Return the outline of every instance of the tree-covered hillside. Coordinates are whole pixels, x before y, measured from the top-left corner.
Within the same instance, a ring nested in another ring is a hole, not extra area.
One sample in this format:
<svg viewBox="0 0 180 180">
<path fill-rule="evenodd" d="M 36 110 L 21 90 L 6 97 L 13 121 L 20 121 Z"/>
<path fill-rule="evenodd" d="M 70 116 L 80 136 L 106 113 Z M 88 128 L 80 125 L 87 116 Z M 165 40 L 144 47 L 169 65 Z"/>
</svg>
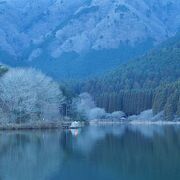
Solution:
<svg viewBox="0 0 180 180">
<path fill-rule="evenodd" d="M 75 90 L 78 92 L 88 92 L 93 95 L 98 105 L 105 108 L 109 111 L 122 110 L 128 114 L 137 114 L 144 110 L 149 109 L 155 106 L 154 103 L 159 102 L 160 97 L 156 96 L 156 90 L 159 86 L 167 84 L 175 81 L 180 78 L 180 34 L 177 34 L 175 37 L 169 40 L 150 52 L 143 56 L 127 64 L 122 65 L 119 68 L 100 78 L 96 78 L 80 83 L 75 86 Z M 160 110 L 164 110 L 164 105 Z M 160 112 L 155 110 L 155 113 Z"/>
<path fill-rule="evenodd" d="M 156 91 L 154 100 L 153 104 L 153 108 L 154 114 L 156 114 L 164 110 L 165 119 L 167 120 L 171 120 L 175 118 L 178 118 L 179 120 L 180 114 L 180 81 L 179 81 L 172 83 L 163 85 L 159 87 Z"/>
</svg>

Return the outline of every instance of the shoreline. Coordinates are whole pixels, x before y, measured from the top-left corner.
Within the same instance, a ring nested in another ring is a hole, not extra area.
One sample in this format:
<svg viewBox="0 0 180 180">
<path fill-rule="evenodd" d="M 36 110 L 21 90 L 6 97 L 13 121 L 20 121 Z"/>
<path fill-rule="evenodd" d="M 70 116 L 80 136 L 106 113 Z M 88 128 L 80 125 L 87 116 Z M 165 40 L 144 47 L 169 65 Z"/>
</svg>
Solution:
<svg viewBox="0 0 180 180">
<path fill-rule="evenodd" d="M 120 121 L 114 121 L 116 122 L 111 121 L 107 121 L 93 120 L 94 121 L 90 121 L 89 124 L 89 125 L 93 125 L 91 126 L 96 125 L 180 125 L 180 121 L 161 121 L 163 120 L 159 121 L 154 121 L 140 120 L 128 121 L 130 120 Z"/>
<path fill-rule="evenodd" d="M 3 130 L 38 130 L 59 129 L 69 129 L 71 124 L 71 121 L 67 122 L 63 122 L 64 121 L 60 122 L 47 122 L 26 123 L 18 124 L 12 123 L 4 124 L 0 124 L 0 131 Z"/>
<path fill-rule="evenodd" d="M 129 124 L 136 125 L 180 125 L 180 121 L 133 121 L 129 122 Z"/>
<path fill-rule="evenodd" d="M 114 126 L 119 125 L 180 125 L 180 121 L 145 121 L 140 120 L 134 121 L 114 121 L 116 122 L 111 121 L 93 120 L 94 121 L 90 121 L 86 124 L 87 123 L 83 123 L 81 127 L 77 127 L 71 128 L 71 124 L 73 121 L 52 122 L 28 123 L 16 124 L 12 123 L 4 124 L 0 124 L 0 131 L 7 130 L 38 130 L 63 129 L 77 129 L 87 125 L 94 126 L 116 125 Z"/>
</svg>

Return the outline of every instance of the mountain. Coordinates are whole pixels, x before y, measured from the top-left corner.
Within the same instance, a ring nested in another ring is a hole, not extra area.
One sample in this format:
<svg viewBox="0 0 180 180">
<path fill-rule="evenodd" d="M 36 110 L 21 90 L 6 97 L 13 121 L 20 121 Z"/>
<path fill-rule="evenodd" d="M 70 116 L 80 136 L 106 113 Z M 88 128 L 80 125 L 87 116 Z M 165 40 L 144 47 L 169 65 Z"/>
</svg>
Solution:
<svg viewBox="0 0 180 180">
<path fill-rule="evenodd" d="M 178 88 L 179 88 L 180 70 L 180 34 L 177 34 L 176 36 L 163 43 L 143 56 L 136 59 L 135 60 L 121 66 L 115 70 L 101 77 L 92 79 L 78 83 L 73 87 L 77 93 L 84 92 L 88 92 L 92 94 L 98 106 L 105 108 L 107 111 L 112 112 L 118 110 L 122 110 L 129 115 L 133 114 L 137 114 L 145 110 L 153 108 L 154 113 L 156 114 L 159 112 L 168 108 L 175 107 L 172 111 L 168 109 L 165 112 L 169 111 L 176 112 L 177 106 L 178 100 L 180 96 Z M 176 99 L 177 103 L 174 101 L 171 99 Z M 173 101 L 175 105 L 171 105 Z"/>
<path fill-rule="evenodd" d="M 111 69 L 124 62 L 140 55 L 161 42 L 174 35 L 180 28 L 180 0 L 165 0 L 161 1 L 153 0 L 102 0 L 75 0 L 77 1 L 68 0 L 0 0 L 0 58 L 1 62 L 16 66 L 33 66 L 58 79 L 62 78 L 87 77 L 93 74 L 99 74 Z"/>
</svg>

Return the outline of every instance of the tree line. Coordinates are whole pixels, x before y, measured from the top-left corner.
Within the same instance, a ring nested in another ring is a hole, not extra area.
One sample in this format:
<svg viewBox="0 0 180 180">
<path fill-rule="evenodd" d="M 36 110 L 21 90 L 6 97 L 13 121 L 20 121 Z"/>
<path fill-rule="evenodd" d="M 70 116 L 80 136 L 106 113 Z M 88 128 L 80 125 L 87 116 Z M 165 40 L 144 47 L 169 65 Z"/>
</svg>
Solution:
<svg viewBox="0 0 180 180">
<path fill-rule="evenodd" d="M 84 81 L 80 81 L 75 83 L 71 85 L 76 93 L 85 92 L 89 92 L 94 98 L 98 106 L 105 108 L 109 112 L 116 110 L 120 110 L 124 111 L 127 115 L 138 114 L 144 110 L 153 108 L 154 114 L 164 110 L 165 112 L 165 119 L 172 119 L 172 114 L 180 115 L 180 114 L 176 113 L 173 106 L 172 108 L 172 101 L 176 102 L 178 100 L 174 100 L 179 96 L 178 86 L 173 84 L 174 85 L 169 85 L 169 83 L 177 81 L 180 77 L 180 36 L 178 33 L 177 35 L 161 45 L 151 51 L 143 56 L 136 59 L 126 64 L 122 65 L 118 68 L 111 72 L 103 76 L 91 79 Z M 168 93 L 163 94 L 159 94 L 159 88 L 163 90 L 163 86 L 166 90 L 168 86 L 173 86 L 175 90 Z M 171 110 L 174 113 L 170 113 Z M 167 99 L 168 101 L 164 103 Z M 173 94 L 176 92 L 176 95 Z"/>
</svg>

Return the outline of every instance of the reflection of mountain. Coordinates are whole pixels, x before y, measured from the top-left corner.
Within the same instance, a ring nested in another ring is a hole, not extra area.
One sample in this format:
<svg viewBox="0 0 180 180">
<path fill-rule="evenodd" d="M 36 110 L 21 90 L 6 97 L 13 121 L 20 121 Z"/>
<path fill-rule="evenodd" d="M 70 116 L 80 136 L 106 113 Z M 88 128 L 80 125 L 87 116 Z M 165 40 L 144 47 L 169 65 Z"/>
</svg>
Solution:
<svg viewBox="0 0 180 180">
<path fill-rule="evenodd" d="M 167 0 L 159 1 L 153 0 L 149 1 L 145 0 L 136 0 L 132 1 L 126 0 L 106 0 L 102 1 L 92 0 L 80 0 L 76 1 L 66 0 L 34 0 L 30 1 L 24 0 L 0 0 L 0 46 L 2 61 L 14 65 L 23 65 L 34 66 L 39 68 L 55 77 L 68 76 L 83 77 L 96 72 L 102 72 L 119 64 L 124 61 L 142 53 L 156 44 L 172 36 L 178 31 L 180 24 L 180 2 L 177 0 Z"/>
</svg>

